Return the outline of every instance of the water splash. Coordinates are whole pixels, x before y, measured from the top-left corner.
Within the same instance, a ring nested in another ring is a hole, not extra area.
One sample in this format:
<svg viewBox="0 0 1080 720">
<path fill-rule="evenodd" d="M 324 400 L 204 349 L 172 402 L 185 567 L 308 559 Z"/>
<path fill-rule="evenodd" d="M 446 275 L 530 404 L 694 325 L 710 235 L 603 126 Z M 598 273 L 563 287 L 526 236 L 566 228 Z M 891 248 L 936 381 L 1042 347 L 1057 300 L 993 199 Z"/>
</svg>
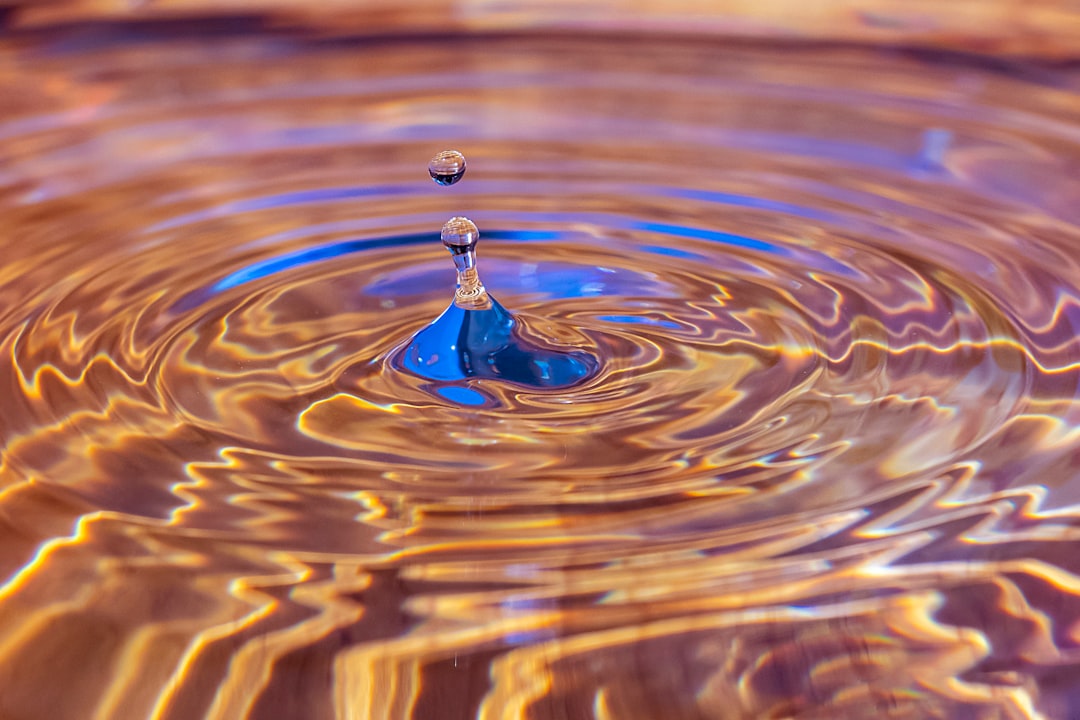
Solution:
<svg viewBox="0 0 1080 720">
<path fill-rule="evenodd" d="M 425 378 L 442 381 L 456 381 L 471 378 L 492 378 L 536 388 L 566 387 L 577 383 L 591 375 L 597 367 L 597 362 L 585 352 L 548 349 L 525 338 L 515 317 L 490 296 L 484 309 L 469 309 L 455 301 L 430 325 L 421 330 L 405 348 L 401 362 L 403 368 Z"/>
<path fill-rule="evenodd" d="M 581 381 L 596 370 L 598 362 L 586 352 L 548 348 L 526 338 L 514 316 L 489 296 L 478 274 L 476 255 L 479 233 L 475 224 L 466 217 L 454 217 L 445 223 L 441 232 L 442 243 L 451 254 L 457 271 L 457 286 L 453 302 L 434 322 L 417 333 L 401 353 L 400 367 L 424 378 L 440 381 L 458 381 L 470 378 L 492 378 L 536 388 L 566 387 Z"/>
</svg>

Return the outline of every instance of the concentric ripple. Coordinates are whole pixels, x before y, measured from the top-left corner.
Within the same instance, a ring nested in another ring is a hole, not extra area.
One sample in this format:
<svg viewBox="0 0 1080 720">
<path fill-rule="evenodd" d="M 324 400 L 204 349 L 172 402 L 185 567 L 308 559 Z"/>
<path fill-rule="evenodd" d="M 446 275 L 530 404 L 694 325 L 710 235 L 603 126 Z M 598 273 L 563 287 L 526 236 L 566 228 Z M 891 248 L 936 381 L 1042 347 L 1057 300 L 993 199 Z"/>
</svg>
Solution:
<svg viewBox="0 0 1080 720">
<path fill-rule="evenodd" d="M 275 36 L 92 41 L 41 32 L 0 45 L 0 84 L 14 102 L 0 110 L 0 389 L 0 718 L 598 718 L 1065 718 L 1080 715 L 1080 384 L 1080 76 L 1068 69 L 984 69 L 976 62 L 853 49 L 732 47 L 704 41 L 551 36 L 319 42 Z M 465 213 L 482 229 L 480 267 L 487 290 L 516 315 L 529 342 L 597 357 L 597 371 L 570 387 L 530 388 L 489 378 L 428 380 L 394 366 L 395 352 L 448 305 L 455 277 L 437 234 L 446 218 Z M 451 189 L 432 187 L 424 163 L 445 146 L 467 154 L 470 175 Z"/>
</svg>

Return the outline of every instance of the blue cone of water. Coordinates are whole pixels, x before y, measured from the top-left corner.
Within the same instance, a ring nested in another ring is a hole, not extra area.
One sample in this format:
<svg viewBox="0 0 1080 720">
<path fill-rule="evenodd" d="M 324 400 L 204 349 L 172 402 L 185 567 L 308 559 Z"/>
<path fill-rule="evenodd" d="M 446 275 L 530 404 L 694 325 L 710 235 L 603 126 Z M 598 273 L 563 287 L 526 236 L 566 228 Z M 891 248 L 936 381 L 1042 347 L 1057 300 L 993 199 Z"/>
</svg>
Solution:
<svg viewBox="0 0 1080 720">
<path fill-rule="evenodd" d="M 529 387 L 546 388 L 569 386 L 587 377 L 595 368 L 595 359 L 582 351 L 558 351 L 542 347 L 521 336 L 516 319 L 493 298 L 486 309 L 465 309 L 452 304 L 432 323 L 416 334 L 400 356 L 403 369 L 424 378 L 440 381 L 458 381 L 470 378 L 493 378 Z"/>
</svg>

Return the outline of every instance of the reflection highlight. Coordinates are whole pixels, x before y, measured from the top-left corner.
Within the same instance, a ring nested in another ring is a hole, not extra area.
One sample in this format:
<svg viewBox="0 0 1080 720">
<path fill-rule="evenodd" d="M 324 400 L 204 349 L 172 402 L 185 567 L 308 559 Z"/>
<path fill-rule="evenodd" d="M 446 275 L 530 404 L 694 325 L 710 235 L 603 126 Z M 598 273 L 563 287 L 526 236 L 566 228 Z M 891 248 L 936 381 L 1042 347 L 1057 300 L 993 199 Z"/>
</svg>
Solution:
<svg viewBox="0 0 1080 720">
<path fill-rule="evenodd" d="M 0 80 L 15 103 L 0 110 L 0 203 L 6 220 L 0 285 L 0 717 L 66 720 L 394 717 L 768 717 L 1053 718 L 1076 716 L 1080 574 L 1075 548 L 1080 520 L 1080 340 L 1074 71 L 1048 68 L 1053 83 L 967 64 L 852 48 L 766 48 L 627 37 L 399 37 L 363 46 L 237 34 L 205 39 L 164 32 L 158 43 L 54 44 L 48 33 L 4 41 Z M 448 262 L 430 229 L 465 209 L 485 230 L 484 281 L 513 312 L 454 309 L 430 331 L 456 351 L 430 364 L 425 328 L 448 304 Z M 433 149 L 461 143 L 483 175 L 440 195 L 417 168 Z M 523 356 L 569 348 L 597 359 L 583 377 L 551 386 Z M 410 337 L 422 345 L 406 369 Z"/>
</svg>

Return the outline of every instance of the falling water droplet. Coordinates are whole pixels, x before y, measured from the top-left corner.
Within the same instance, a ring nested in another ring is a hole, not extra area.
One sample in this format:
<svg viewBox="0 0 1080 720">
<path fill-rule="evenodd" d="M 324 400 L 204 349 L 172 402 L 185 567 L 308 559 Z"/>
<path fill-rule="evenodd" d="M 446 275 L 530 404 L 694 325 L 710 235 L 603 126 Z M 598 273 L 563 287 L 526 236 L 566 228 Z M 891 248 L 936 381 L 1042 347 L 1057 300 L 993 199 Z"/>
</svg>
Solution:
<svg viewBox="0 0 1080 720">
<path fill-rule="evenodd" d="M 466 160 L 462 153 L 456 150 L 445 150 L 434 156 L 429 164 L 429 173 L 432 179 L 437 183 L 444 186 L 451 186 L 460 180 L 466 171 Z"/>
</svg>

